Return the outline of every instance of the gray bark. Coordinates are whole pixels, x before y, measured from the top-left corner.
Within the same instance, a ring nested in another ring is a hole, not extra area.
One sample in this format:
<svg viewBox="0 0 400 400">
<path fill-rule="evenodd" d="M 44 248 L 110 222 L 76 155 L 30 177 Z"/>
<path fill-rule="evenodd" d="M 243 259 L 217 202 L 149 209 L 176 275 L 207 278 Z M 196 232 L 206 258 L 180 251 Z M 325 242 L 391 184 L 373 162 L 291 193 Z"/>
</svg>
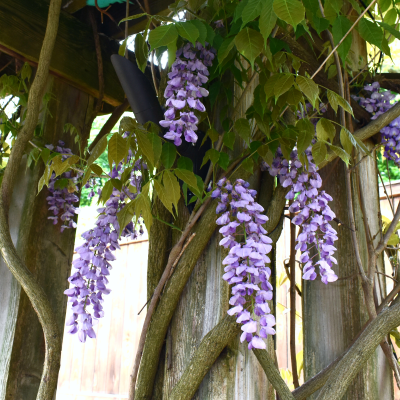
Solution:
<svg viewBox="0 0 400 400">
<path fill-rule="evenodd" d="M 37 184 L 43 172 L 43 163 L 39 162 L 38 166 L 26 169 L 25 161 L 20 167 L 18 183 L 14 192 L 9 219 L 14 242 L 20 255 L 29 269 L 35 276 L 49 298 L 58 319 L 59 331 L 63 331 L 66 307 L 66 299 L 62 292 L 68 287 L 67 278 L 70 272 L 75 234 L 75 230 L 68 229 L 61 233 L 60 224 L 53 226 L 47 218 L 49 214 L 46 198 L 48 194 L 46 187 L 37 196 Z M 35 400 L 40 381 L 44 358 L 44 337 L 38 318 L 26 296 L 1 260 L 0 269 L 2 276 L 0 283 L 0 358 L 1 362 L 0 373 L 0 399 Z M 64 125 L 71 122 L 77 129 L 82 129 L 93 109 L 93 98 L 57 79 L 50 77 L 47 89 L 54 95 L 48 105 L 50 113 L 42 116 L 43 136 L 45 143 L 55 144 L 62 139 L 75 154 L 80 154 L 73 137 L 68 133 L 64 133 Z"/>
</svg>

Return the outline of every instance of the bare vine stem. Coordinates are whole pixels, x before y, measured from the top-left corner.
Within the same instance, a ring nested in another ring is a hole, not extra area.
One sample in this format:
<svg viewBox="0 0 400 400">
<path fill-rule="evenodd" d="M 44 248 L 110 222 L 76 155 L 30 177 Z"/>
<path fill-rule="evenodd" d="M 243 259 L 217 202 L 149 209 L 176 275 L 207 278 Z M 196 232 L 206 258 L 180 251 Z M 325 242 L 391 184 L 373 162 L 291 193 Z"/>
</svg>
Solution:
<svg viewBox="0 0 400 400">
<path fill-rule="evenodd" d="M 9 229 L 8 214 L 16 177 L 26 146 L 33 136 L 37 122 L 49 72 L 51 58 L 55 44 L 59 23 L 59 18 L 62 0 L 50 0 L 46 30 L 40 53 L 37 71 L 28 95 L 27 112 L 25 122 L 12 148 L 9 160 L 6 167 L 1 187 L 0 206 L 0 252 L 8 267 L 27 295 L 34 309 L 37 314 L 43 330 L 45 339 L 45 358 L 42 376 L 36 400 L 52 400 L 56 388 L 61 354 L 61 337 L 53 310 L 45 293 L 32 274 L 27 268 L 18 254 L 12 241 Z"/>
<path fill-rule="evenodd" d="M 335 53 L 337 49 L 351 32 L 353 30 L 360 20 L 367 12 L 371 6 L 375 4 L 376 0 L 373 0 L 367 7 L 359 16 L 350 28 L 335 47 L 332 50 L 319 67 L 313 74 L 310 79 L 312 79 L 321 71 L 323 67 L 331 56 Z"/>
<path fill-rule="evenodd" d="M 141 359 L 145 343 L 147 332 L 150 325 L 151 319 L 156 307 L 159 298 L 166 283 L 170 276 L 171 271 L 178 262 L 184 251 L 189 243 L 184 244 L 191 230 L 206 208 L 210 200 L 211 199 L 207 199 L 195 214 L 191 220 L 190 219 L 177 244 L 172 249 L 169 256 L 168 261 L 162 276 L 155 290 L 148 309 L 143 326 L 132 372 L 129 390 L 129 400 L 134 400 L 135 396 L 135 387 Z M 193 239 L 194 235 L 189 239 Z"/>
</svg>

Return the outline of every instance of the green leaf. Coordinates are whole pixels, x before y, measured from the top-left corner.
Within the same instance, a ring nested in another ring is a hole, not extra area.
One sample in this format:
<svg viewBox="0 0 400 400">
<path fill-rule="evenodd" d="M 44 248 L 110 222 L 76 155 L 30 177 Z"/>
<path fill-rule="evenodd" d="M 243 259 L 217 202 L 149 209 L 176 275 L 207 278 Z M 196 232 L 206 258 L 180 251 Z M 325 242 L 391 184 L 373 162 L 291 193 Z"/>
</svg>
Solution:
<svg viewBox="0 0 400 400">
<path fill-rule="evenodd" d="M 120 237 L 125 227 L 132 221 L 134 214 L 135 205 L 135 201 L 133 201 L 127 204 L 126 204 L 124 208 L 117 213 L 117 218 L 119 225 L 120 229 L 119 230 L 119 237 Z"/>
<path fill-rule="evenodd" d="M 107 136 L 102 137 L 100 140 L 95 146 L 90 154 L 90 155 L 87 161 L 87 165 L 91 165 L 101 154 L 103 154 L 107 147 Z"/>
<path fill-rule="evenodd" d="M 312 140 L 314 137 L 314 132 L 315 132 L 313 124 L 307 119 L 301 119 L 297 122 L 296 126 L 299 130 L 298 138 L 297 143 L 297 149 L 299 154 L 303 153 L 311 144 Z"/>
<path fill-rule="evenodd" d="M 126 21 L 137 19 L 145 16 L 150 17 L 149 14 L 145 13 L 138 13 L 140 14 L 135 14 L 131 16 L 124 18 L 121 20 L 120 20 L 119 24 L 120 24 Z"/>
<path fill-rule="evenodd" d="M 151 211 L 151 204 L 149 198 L 142 193 L 140 193 L 134 201 L 135 211 L 137 218 L 142 217 L 146 226 L 148 232 L 150 233 L 151 226 L 153 221 L 153 219 Z"/>
<path fill-rule="evenodd" d="M 258 154 L 262 157 L 269 166 L 272 165 L 273 160 L 274 156 L 269 148 L 270 147 L 266 144 L 264 144 L 257 149 Z"/>
<path fill-rule="evenodd" d="M 139 149 L 141 150 L 143 154 L 151 164 L 152 166 L 156 166 L 154 164 L 154 153 L 152 144 L 150 140 L 147 136 L 147 135 L 139 131 L 136 131 L 136 138 L 138 142 Z"/>
<path fill-rule="evenodd" d="M 91 175 L 91 169 L 92 168 L 88 167 L 82 179 L 82 186 L 84 186 L 87 182 Z"/>
<path fill-rule="evenodd" d="M 365 18 L 363 18 L 359 21 L 358 25 L 358 29 L 361 37 L 366 41 L 376 46 L 381 49 L 382 45 L 381 47 L 383 37 L 383 33 L 381 28 L 374 23 L 370 21 Z"/>
<path fill-rule="evenodd" d="M 320 18 L 316 16 L 313 16 L 313 22 L 316 30 L 319 36 L 321 33 L 321 32 L 328 29 L 330 24 L 328 20 L 324 18 Z"/>
<path fill-rule="evenodd" d="M 235 41 L 234 43 L 235 37 L 229 37 L 224 40 L 218 50 L 218 59 L 219 65 L 222 65 L 222 63 L 224 60 L 226 58 L 233 47 L 235 43 Z"/>
<path fill-rule="evenodd" d="M 164 186 L 156 179 L 154 181 L 154 188 L 160 200 L 172 215 L 173 213 L 173 208 L 172 199 L 171 199 L 166 195 Z"/>
<path fill-rule="evenodd" d="M 312 147 L 312 154 L 315 164 L 318 165 L 323 161 L 324 161 L 327 153 L 326 145 L 325 144 L 321 142 L 316 142 Z"/>
<path fill-rule="evenodd" d="M 176 214 L 178 214 L 178 202 L 180 198 L 180 187 L 178 181 L 174 175 L 170 171 L 166 170 L 165 170 L 163 174 L 163 184 L 165 188 L 165 193 L 168 200 L 172 202 L 172 203 L 175 207 Z"/>
<path fill-rule="evenodd" d="M 264 86 L 264 91 L 266 95 L 266 99 L 267 99 L 273 96 L 274 94 L 276 83 L 280 78 L 280 77 L 285 74 L 278 73 L 271 76 L 267 81 Z"/>
<path fill-rule="evenodd" d="M 199 42 L 204 46 L 206 41 L 208 32 L 205 24 L 199 20 L 197 19 L 192 20 L 188 21 L 196 27 L 199 33 L 199 36 L 197 40 Z"/>
<path fill-rule="evenodd" d="M 122 182 L 118 179 L 116 179 L 114 178 L 109 181 L 112 183 L 113 187 L 120 191 L 122 190 Z"/>
<path fill-rule="evenodd" d="M 337 113 L 338 107 L 339 104 L 344 110 L 348 112 L 352 115 L 354 116 L 352 108 L 348 102 L 338 94 L 330 90 L 327 90 L 327 94 L 328 100 L 333 109 L 334 109 L 335 113 Z"/>
<path fill-rule="evenodd" d="M 229 132 L 225 132 L 223 138 L 223 144 L 230 149 L 233 150 L 233 148 L 235 140 L 235 136 L 234 132 L 230 131 Z"/>
<path fill-rule="evenodd" d="M 362 141 L 362 140 L 353 135 L 352 135 L 358 147 L 366 154 L 370 156 L 371 156 L 371 154 L 369 150 Z"/>
<path fill-rule="evenodd" d="M 226 171 L 229 165 L 229 155 L 227 153 L 221 152 L 219 157 L 218 164 L 219 165 Z"/>
<path fill-rule="evenodd" d="M 170 69 L 172 65 L 176 59 L 177 43 L 176 41 L 172 41 L 167 45 L 168 55 L 168 66 Z"/>
<path fill-rule="evenodd" d="M 304 7 L 300 1 L 296 0 L 274 0 L 273 7 L 277 17 L 281 19 L 295 28 L 305 17 L 305 11 Z"/>
<path fill-rule="evenodd" d="M 208 136 L 211 140 L 212 144 L 213 143 L 219 139 L 219 134 L 214 128 L 209 128 L 206 134 L 206 138 Z"/>
<path fill-rule="evenodd" d="M 108 158 L 110 169 L 111 171 L 113 160 L 116 166 L 118 163 L 128 155 L 128 142 L 118 133 L 114 133 L 110 139 L 108 143 Z"/>
<path fill-rule="evenodd" d="M 209 159 L 215 165 L 216 165 L 219 159 L 220 154 L 217 150 L 213 149 L 209 149 L 205 154 L 204 158 L 203 159 L 201 167 L 203 167 L 207 162 Z"/>
<path fill-rule="evenodd" d="M 110 197 L 112 193 L 113 189 L 113 185 L 112 185 L 111 181 L 107 181 L 103 187 L 101 193 L 99 200 L 99 202 L 105 203 Z"/>
<path fill-rule="evenodd" d="M 309 100 L 313 107 L 316 108 L 316 103 L 318 98 L 319 90 L 318 85 L 311 79 L 304 76 L 297 76 L 296 81 L 301 90 L 306 96 Z"/>
<path fill-rule="evenodd" d="M 236 6 L 234 14 L 234 22 L 235 22 L 240 18 L 241 18 L 243 11 L 246 6 L 248 2 L 248 0 L 241 0 L 237 6 Z"/>
<path fill-rule="evenodd" d="M 196 177 L 194 173 L 185 169 L 180 169 L 178 168 L 174 170 L 175 174 L 179 179 L 188 184 L 188 185 L 196 190 L 198 190 Z"/>
<path fill-rule="evenodd" d="M 396 23 L 398 16 L 397 12 L 395 8 L 392 8 L 386 12 L 384 16 L 384 23 L 390 26 L 392 26 Z M 377 22 L 381 24 L 383 23 Z"/>
<path fill-rule="evenodd" d="M 292 86 L 294 82 L 294 78 L 293 74 L 285 73 L 280 75 L 279 79 L 276 82 L 274 88 L 274 93 L 276 98 L 277 98 L 288 91 Z"/>
<path fill-rule="evenodd" d="M 52 163 L 51 166 L 57 176 L 61 175 L 62 174 L 68 170 L 70 166 L 67 160 L 63 162 L 62 160 L 62 156 L 60 155 L 58 155 L 52 159 Z"/>
<path fill-rule="evenodd" d="M 207 32 L 207 36 L 206 40 L 209 44 L 211 47 L 213 44 L 215 36 L 215 32 L 213 28 L 208 24 L 204 25 L 206 26 Z"/>
<path fill-rule="evenodd" d="M 177 22 L 175 25 L 178 32 L 180 36 L 189 41 L 190 41 L 194 46 L 199 36 L 199 31 L 194 24 L 193 25 L 190 20 L 185 22 Z"/>
<path fill-rule="evenodd" d="M 119 55 L 123 57 L 125 56 L 126 48 L 128 37 L 122 42 L 122 43 L 119 48 L 118 53 Z"/>
<path fill-rule="evenodd" d="M 52 174 L 52 169 L 50 165 L 47 165 L 43 174 L 38 183 L 38 191 L 39 193 L 42 189 L 44 185 L 48 186 L 50 178 Z"/>
<path fill-rule="evenodd" d="M 326 140 L 330 140 L 332 142 L 335 136 L 336 132 L 335 126 L 332 123 L 332 122 L 324 118 L 321 118 L 318 122 L 316 127 L 316 131 L 318 139 Z"/>
<path fill-rule="evenodd" d="M 264 45 L 264 40 L 262 35 L 258 32 L 252 29 L 247 27 L 239 32 L 235 39 L 235 43 L 238 50 L 241 54 L 249 60 L 253 70 L 254 68 L 254 62 L 263 49 Z"/>
<path fill-rule="evenodd" d="M 149 42 L 151 46 L 151 50 L 162 46 L 166 46 L 170 43 L 174 41 L 178 38 L 178 31 L 174 24 L 168 25 L 163 25 L 156 28 L 152 30 L 149 34 Z"/>
<path fill-rule="evenodd" d="M 264 39 L 264 42 L 266 42 L 273 29 L 276 25 L 277 17 L 273 9 L 274 0 L 264 0 L 261 12 L 259 23 L 260 31 Z"/>
<path fill-rule="evenodd" d="M 349 155 L 346 151 L 339 147 L 338 146 L 330 145 L 330 149 L 348 165 L 350 160 L 350 156 Z"/>
<path fill-rule="evenodd" d="M 347 152 L 345 153 L 351 154 L 353 146 L 352 140 L 350 138 L 346 129 L 342 128 L 340 132 L 340 141 L 344 150 Z"/>
<path fill-rule="evenodd" d="M 161 156 L 162 150 L 162 142 L 160 138 L 157 133 L 151 132 L 147 134 L 147 136 L 151 144 L 154 156 L 154 166 L 156 166 Z"/>
<path fill-rule="evenodd" d="M 162 146 L 161 161 L 165 168 L 168 169 L 172 167 L 175 161 L 176 155 L 176 147 L 174 144 L 167 142 Z"/>
<path fill-rule="evenodd" d="M 378 22 L 383 28 L 395 37 L 400 40 L 400 31 L 394 28 L 388 24 L 384 22 Z M 385 18 L 386 20 L 386 15 Z"/>
<path fill-rule="evenodd" d="M 148 55 L 148 47 L 145 39 L 141 33 L 138 33 L 135 38 L 135 51 L 136 61 L 139 68 L 143 73 L 147 65 Z"/>
<path fill-rule="evenodd" d="M 351 29 L 352 23 L 344 16 L 338 16 L 334 21 L 332 27 L 332 34 L 334 39 L 335 47 L 346 33 Z M 337 51 L 341 59 L 343 64 L 344 64 L 348 53 L 351 47 L 352 41 L 352 34 L 350 33 L 343 42 L 338 48 Z"/>
<path fill-rule="evenodd" d="M 235 131 L 236 131 L 241 138 L 249 145 L 250 143 L 251 130 L 250 127 L 249 122 L 248 120 L 244 118 L 239 118 L 241 119 L 236 120 L 234 126 Z"/>
<path fill-rule="evenodd" d="M 261 11 L 262 3 L 263 5 L 262 0 L 249 0 L 243 10 L 241 14 L 242 22 L 242 28 L 249 22 L 254 20 L 260 15 Z"/>
<path fill-rule="evenodd" d="M 99 165 L 95 164 L 91 164 L 90 167 L 90 168 L 96 175 L 100 177 L 103 173 L 103 171 L 101 167 Z"/>
<path fill-rule="evenodd" d="M 242 163 L 242 167 L 247 171 L 251 173 L 255 172 L 254 171 L 254 164 L 253 159 L 249 157 L 250 158 L 246 158 Z"/>
<path fill-rule="evenodd" d="M 184 169 L 189 171 L 193 171 L 193 163 L 191 159 L 186 157 L 183 157 L 183 156 L 179 158 L 178 157 L 177 166 L 180 169 Z"/>
</svg>

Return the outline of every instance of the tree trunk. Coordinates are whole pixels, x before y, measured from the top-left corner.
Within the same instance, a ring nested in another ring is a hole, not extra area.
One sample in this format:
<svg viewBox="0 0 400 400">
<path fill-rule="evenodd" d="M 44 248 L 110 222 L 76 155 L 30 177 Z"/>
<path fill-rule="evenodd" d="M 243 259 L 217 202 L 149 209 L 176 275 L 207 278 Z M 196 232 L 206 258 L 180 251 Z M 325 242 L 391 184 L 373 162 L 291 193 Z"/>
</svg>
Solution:
<svg viewBox="0 0 400 400">
<path fill-rule="evenodd" d="M 343 162 L 339 161 L 331 164 L 321 170 L 321 176 L 323 180 L 323 189 L 333 197 L 331 208 L 335 212 L 337 217 L 344 224 L 334 227 L 338 232 L 337 251 L 335 255 L 339 264 L 333 267 L 340 280 L 325 285 L 320 281 L 303 281 L 304 369 L 306 381 L 326 366 L 342 353 L 356 336 L 368 319 L 361 282 L 359 275 L 349 228 L 348 210 L 346 201 L 345 168 Z M 379 347 L 349 388 L 344 399 L 353 400 L 357 399 L 370 400 L 376 399 L 387 400 L 393 399 L 393 382 L 392 373 L 383 353 Z M 365 198 L 370 228 L 373 235 L 380 230 L 378 215 L 380 209 L 377 176 L 377 166 L 375 156 L 365 159 L 360 165 L 360 185 Z M 364 265 L 367 266 L 367 245 L 359 198 L 357 194 L 358 183 L 353 178 L 353 200 L 357 233 Z M 383 271 L 382 259 L 378 264 L 378 268 Z M 382 279 L 381 286 L 384 291 L 384 284 Z M 310 398 L 316 399 L 317 393 Z"/>
<path fill-rule="evenodd" d="M 48 219 L 49 214 L 46 198 L 49 193 L 46 187 L 37 195 L 37 185 L 44 169 L 42 161 L 32 168 L 26 168 L 26 157 L 20 168 L 20 179 L 14 192 L 10 217 L 11 231 L 18 250 L 27 266 L 46 292 L 58 320 L 60 332 L 63 332 L 67 300 L 63 293 L 68 286 L 67 278 L 70 274 L 75 235 L 75 230 L 67 229 L 61 234 L 59 225 L 52 225 Z M 0 399 L 25 400 L 35 399 L 41 378 L 45 348 L 42 329 L 36 314 L 24 293 L 1 260 L 0 271 L 2 278 L 0 282 L 1 303 L 0 308 L 0 346 L 1 374 Z M 73 135 L 64 132 L 64 125 L 71 122 L 81 133 L 92 112 L 95 99 L 56 78 L 50 77 L 48 87 L 52 97 L 48 105 L 49 112 L 42 116 L 43 139 L 46 144 L 56 145 L 59 140 L 63 140 L 67 147 L 71 148 L 74 154 L 80 154 Z"/>
<path fill-rule="evenodd" d="M 216 231 L 212 237 L 206 249 L 198 261 L 183 292 L 173 318 L 166 338 L 162 396 L 153 394 L 153 400 L 168 399 L 172 390 L 181 377 L 202 340 L 227 314 L 231 292 L 231 288 L 222 278 L 224 271 L 222 261 L 228 252 L 219 246 L 221 235 Z M 200 400 L 210 399 L 215 400 L 248 399 L 255 400 L 270 400 L 275 399 L 272 386 L 268 382 L 264 372 L 252 351 L 247 350 L 247 343 L 240 344 L 239 334 L 222 352 L 201 383 L 193 399 Z M 260 194 L 264 201 L 260 200 L 266 210 L 271 198 L 274 183 L 272 179 L 268 179 L 261 181 L 265 184 Z M 253 98 L 253 90 L 258 83 L 253 83 L 242 100 L 238 114 L 243 113 L 251 105 Z M 250 180 L 252 188 L 260 190 L 261 172 L 257 171 L 252 176 Z M 270 336 L 268 340 L 269 349 L 273 349 L 273 340 Z M 238 143 L 236 151 L 239 155 L 242 148 Z M 236 98 L 240 98 L 241 90 L 235 93 Z M 162 377 L 159 370 L 158 376 Z"/>
</svg>

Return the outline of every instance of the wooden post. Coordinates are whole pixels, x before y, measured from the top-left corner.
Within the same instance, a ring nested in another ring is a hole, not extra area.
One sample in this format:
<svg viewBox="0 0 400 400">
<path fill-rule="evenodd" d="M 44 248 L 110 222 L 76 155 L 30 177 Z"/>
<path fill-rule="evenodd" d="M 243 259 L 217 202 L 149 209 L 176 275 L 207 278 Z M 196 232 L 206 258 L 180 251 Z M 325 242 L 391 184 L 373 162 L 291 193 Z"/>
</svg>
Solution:
<svg viewBox="0 0 400 400">
<path fill-rule="evenodd" d="M 26 169 L 26 161 L 21 165 L 20 172 L 21 180 L 13 194 L 12 211 L 10 215 L 10 224 L 17 247 L 27 266 L 34 274 L 48 296 L 58 318 L 60 332 L 63 332 L 67 300 L 63 292 L 68 286 L 67 278 L 70 274 L 75 235 L 75 230 L 70 229 L 60 232 L 60 224 L 54 226 L 48 219 L 49 214 L 46 198 L 49 193 L 45 187 L 37 196 L 37 185 L 44 169 L 41 160 L 37 166 Z M 1 374 L 0 399 L 14 399 L 35 400 L 40 380 L 44 358 L 44 338 L 39 321 L 27 297 L 2 263 L 0 267 L 1 276 L 0 287 L 0 346 Z M 71 148 L 74 154 L 79 154 L 78 147 L 70 133 L 64 133 L 64 125 L 71 122 L 80 132 L 93 111 L 94 101 L 93 97 L 65 83 L 58 78 L 50 77 L 48 89 L 52 96 L 48 106 L 49 112 L 42 117 L 43 136 L 45 143 L 56 145 L 59 140 L 63 140 L 67 147 Z M 14 328 L 16 333 L 12 341 Z"/>
<path fill-rule="evenodd" d="M 324 183 L 323 189 L 333 197 L 331 208 L 343 223 L 340 227 L 335 224 L 334 228 L 338 231 L 337 251 L 335 255 L 339 263 L 333 268 L 341 280 L 325 285 L 319 281 L 303 281 L 303 289 L 304 362 L 305 381 L 310 378 L 324 368 L 345 350 L 368 320 L 368 316 L 365 305 L 351 238 L 349 228 L 345 181 L 345 169 L 342 161 L 330 164 L 321 170 L 321 176 Z M 360 399 L 371 400 L 375 399 L 386 400 L 393 399 L 393 376 L 382 351 L 379 347 L 360 373 L 359 373 L 343 399 L 347 400 Z M 376 160 L 368 157 L 360 165 L 360 184 L 366 199 L 369 224 L 374 235 L 379 229 L 378 215 L 379 205 L 379 197 Z M 357 194 L 357 184 L 353 182 L 353 200 L 357 233 L 364 265 L 366 265 L 367 250 L 360 204 Z M 317 392 L 311 399 L 317 398 Z M 382 263 L 377 267 L 382 269 Z"/>
</svg>

